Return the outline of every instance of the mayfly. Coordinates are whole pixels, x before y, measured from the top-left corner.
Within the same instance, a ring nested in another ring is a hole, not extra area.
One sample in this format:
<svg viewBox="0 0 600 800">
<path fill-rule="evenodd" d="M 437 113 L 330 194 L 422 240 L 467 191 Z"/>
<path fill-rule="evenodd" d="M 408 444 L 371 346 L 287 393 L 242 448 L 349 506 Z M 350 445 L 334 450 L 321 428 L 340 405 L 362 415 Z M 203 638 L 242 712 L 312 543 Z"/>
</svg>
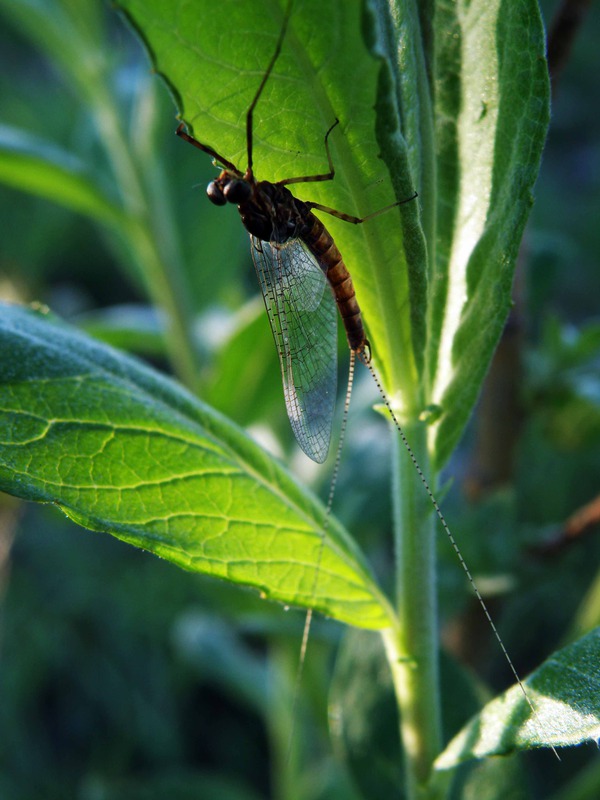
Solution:
<svg viewBox="0 0 600 800">
<path fill-rule="evenodd" d="M 314 202 L 304 202 L 295 197 L 286 186 L 293 184 L 332 180 L 335 172 L 329 146 L 329 136 L 339 123 L 337 118 L 324 136 L 329 172 L 322 174 L 290 178 L 277 182 L 257 181 L 253 171 L 253 113 L 281 50 L 289 17 L 288 8 L 275 50 L 247 114 L 247 169 L 243 172 L 209 146 L 198 141 L 186 132 L 182 122 L 176 134 L 211 156 L 225 168 L 207 188 L 208 198 L 216 205 L 233 204 L 237 206 L 243 223 L 251 238 L 251 251 L 280 362 L 287 413 L 298 444 L 309 457 L 320 464 L 327 458 L 331 436 L 337 383 L 337 326 L 336 303 L 345 329 L 351 353 L 365 363 L 370 362 L 370 350 L 352 280 L 334 240 L 324 225 L 311 211 L 318 210 L 354 224 L 360 224 L 416 196 L 397 202 L 363 218 L 342 213 Z"/>
<path fill-rule="evenodd" d="M 331 435 L 337 381 L 336 332 L 336 302 L 344 325 L 351 355 L 346 407 L 347 413 L 355 359 L 359 359 L 368 367 L 436 513 L 470 583 L 506 660 L 532 712 L 534 708 L 467 566 L 437 501 L 375 372 L 370 359 L 370 349 L 350 274 L 332 237 L 324 225 L 312 212 L 321 211 L 355 225 L 363 223 L 401 204 L 415 199 L 417 195 L 401 200 L 362 218 L 342 213 L 317 203 L 301 201 L 286 188 L 293 184 L 333 180 L 335 172 L 329 145 L 329 136 L 338 124 L 337 118 L 325 134 L 325 148 L 329 169 L 327 173 L 291 178 L 277 182 L 257 181 L 253 169 L 253 114 L 281 51 L 291 11 L 291 1 L 287 7 L 276 47 L 246 115 L 247 168 L 243 171 L 211 147 L 193 138 L 181 123 L 177 130 L 179 136 L 212 157 L 224 169 L 207 187 L 208 198 L 217 205 L 235 204 L 251 240 L 251 251 L 281 366 L 287 413 L 297 441 L 307 455 L 321 464 L 327 456 Z M 334 492 L 344 427 L 343 427 L 329 495 L 325 523 L 327 527 Z M 311 617 L 309 608 L 301 649 L 300 670 L 304 659 Z M 317 577 L 323 544 L 322 540 L 316 573 Z"/>
</svg>

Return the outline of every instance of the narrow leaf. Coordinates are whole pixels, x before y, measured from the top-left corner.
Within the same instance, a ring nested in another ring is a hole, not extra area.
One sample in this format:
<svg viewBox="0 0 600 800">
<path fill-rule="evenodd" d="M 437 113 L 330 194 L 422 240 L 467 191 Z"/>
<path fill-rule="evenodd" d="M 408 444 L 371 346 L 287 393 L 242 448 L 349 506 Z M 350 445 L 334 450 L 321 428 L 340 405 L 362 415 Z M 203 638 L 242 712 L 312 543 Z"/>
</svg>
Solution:
<svg viewBox="0 0 600 800">
<path fill-rule="evenodd" d="M 439 466 L 448 458 L 463 431 L 509 311 L 515 260 L 530 207 L 549 118 L 549 87 L 543 27 L 536 0 L 475 0 L 470 2 L 436 3 L 435 35 L 436 95 L 435 109 L 438 176 L 437 233 L 430 285 L 433 289 L 430 323 L 429 357 L 431 390 L 429 401 L 441 407 L 444 413 L 431 430 L 432 448 Z"/>
<path fill-rule="evenodd" d="M 0 322 L 0 489 L 25 499 L 56 503 L 76 522 L 93 530 L 104 531 L 163 557 L 184 568 L 260 589 L 266 596 L 289 604 L 312 606 L 337 619 L 370 629 L 390 626 L 392 616 L 358 549 L 340 525 L 331 518 L 324 533 L 324 510 L 320 503 L 238 429 L 173 383 L 138 362 L 38 314 L 16 307 L 2 306 Z"/>
<path fill-rule="evenodd" d="M 114 347 L 123 349 L 132 354 L 158 359 L 167 357 L 165 341 L 165 327 L 162 315 L 152 307 L 139 304 L 126 304 L 112 306 L 78 315 L 77 325 L 88 334 Z"/>
<path fill-rule="evenodd" d="M 114 225 L 124 220 L 120 210 L 94 183 L 86 168 L 75 156 L 62 150 L 57 146 L 34 137 L 26 132 L 0 125 L 0 181 L 11 187 L 43 197 L 101 222 Z"/>
<path fill-rule="evenodd" d="M 457 734 L 436 762 L 437 769 L 447 769 L 469 759 L 540 747 L 561 747 L 600 739 L 600 627 L 578 641 L 557 652 L 541 665 L 524 683 L 535 710 L 533 715 L 519 686 L 515 685 L 493 700 Z"/>
</svg>

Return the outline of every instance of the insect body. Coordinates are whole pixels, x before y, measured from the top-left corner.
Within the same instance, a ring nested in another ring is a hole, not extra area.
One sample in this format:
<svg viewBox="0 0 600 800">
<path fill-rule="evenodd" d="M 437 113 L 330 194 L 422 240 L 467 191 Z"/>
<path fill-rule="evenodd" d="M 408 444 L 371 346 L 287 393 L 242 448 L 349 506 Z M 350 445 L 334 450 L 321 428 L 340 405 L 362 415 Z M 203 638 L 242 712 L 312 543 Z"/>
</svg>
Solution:
<svg viewBox="0 0 600 800">
<path fill-rule="evenodd" d="M 296 179 L 274 183 L 266 181 L 257 182 L 251 173 L 241 177 L 225 169 L 218 178 L 209 185 L 208 196 L 214 204 L 222 205 L 229 201 L 237 204 L 242 221 L 254 240 L 268 241 L 276 248 L 299 239 L 311 253 L 326 277 L 333 291 L 345 328 L 350 348 L 357 354 L 362 354 L 368 347 L 361 316 L 350 274 L 334 241 L 322 222 L 310 210 L 320 205 L 296 199 L 285 185 L 291 182 L 307 181 L 311 178 Z M 326 178 L 330 175 L 314 177 Z"/>
<path fill-rule="evenodd" d="M 287 412 L 297 441 L 308 456 L 321 464 L 328 454 L 334 410 L 337 380 L 336 303 L 343 321 L 350 349 L 364 361 L 369 361 L 369 348 L 351 277 L 331 236 L 323 224 L 312 212 L 312 208 L 320 208 L 355 223 L 361 220 L 294 197 L 285 184 L 330 179 L 334 174 L 328 143 L 328 137 L 338 121 L 327 132 L 325 143 L 331 171 L 327 174 L 286 180 L 276 183 L 255 180 L 251 166 L 243 173 L 225 159 L 218 157 L 226 167 L 207 189 L 208 198 L 217 205 L 236 204 L 243 223 L 250 235 L 252 254 L 280 361 Z M 201 149 L 211 151 L 187 134 L 180 125 L 177 134 Z"/>
<path fill-rule="evenodd" d="M 396 206 L 414 199 L 416 195 L 390 205 L 363 218 L 347 215 L 316 203 L 298 200 L 287 188 L 289 184 L 331 180 L 335 176 L 328 139 L 338 120 L 327 131 L 324 142 L 330 171 L 320 175 L 291 178 L 275 183 L 254 179 L 252 156 L 253 112 L 280 52 L 291 10 L 289 2 L 275 51 L 246 116 L 248 166 L 244 173 L 209 146 L 201 143 L 186 132 L 182 122 L 177 131 L 178 135 L 214 158 L 224 168 L 207 189 L 209 199 L 217 205 L 235 204 L 250 235 L 252 254 L 281 365 L 287 412 L 298 443 L 307 454 L 317 462 L 325 461 L 329 447 L 336 389 L 336 303 L 343 321 L 351 353 L 346 411 L 348 407 L 355 356 L 367 365 L 442 526 L 455 551 L 513 674 L 532 713 L 536 711 L 512 662 L 423 471 L 370 361 L 370 349 L 350 275 L 332 237 L 312 210 L 319 210 L 354 224 L 360 224 Z M 340 447 L 331 484 L 324 527 L 328 524 L 339 463 Z M 303 636 L 298 677 L 304 660 L 311 617 L 309 608 Z M 322 536 L 313 591 L 314 596 L 324 540 Z"/>
<path fill-rule="evenodd" d="M 213 157 L 224 169 L 207 188 L 208 198 L 217 205 L 235 204 L 251 238 L 252 254 L 280 361 L 287 412 L 297 441 L 307 455 L 321 464 L 327 456 L 331 434 L 337 381 L 336 302 L 341 316 L 351 352 L 366 364 L 370 363 L 370 349 L 350 274 L 334 241 L 324 225 L 312 212 L 318 210 L 353 224 L 360 224 L 416 196 L 394 203 L 363 218 L 342 213 L 317 203 L 301 201 L 286 187 L 291 184 L 332 180 L 335 172 L 329 146 L 329 136 L 338 123 L 337 118 L 324 137 L 329 171 L 323 174 L 290 178 L 277 182 L 257 181 L 253 172 L 253 112 L 280 52 L 291 10 L 289 5 L 274 53 L 246 115 L 246 128 L 248 165 L 244 173 L 209 146 L 200 142 L 187 133 L 183 122 L 176 131 L 179 136 Z"/>
</svg>

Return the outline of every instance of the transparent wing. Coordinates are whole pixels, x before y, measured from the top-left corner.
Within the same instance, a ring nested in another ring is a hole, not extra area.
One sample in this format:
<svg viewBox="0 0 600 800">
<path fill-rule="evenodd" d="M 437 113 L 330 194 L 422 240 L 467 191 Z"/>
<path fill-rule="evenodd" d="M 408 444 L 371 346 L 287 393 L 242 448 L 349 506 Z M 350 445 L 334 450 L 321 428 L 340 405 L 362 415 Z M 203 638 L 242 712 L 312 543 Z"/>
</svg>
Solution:
<svg viewBox="0 0 600 800">
<path fill-rule="evenodd" d="M 251 250 L 281 366 L 285 400 L 289 419 L 298 444 L 309 457 L 321 464 L 326 459 L 330 442 L 337 384 L 337 312 L 334 298 L 325 276 L 314 257 L 300 239 L 292 239 L 283 244 L 269 243 L 251 236 Z"/>
</svg>

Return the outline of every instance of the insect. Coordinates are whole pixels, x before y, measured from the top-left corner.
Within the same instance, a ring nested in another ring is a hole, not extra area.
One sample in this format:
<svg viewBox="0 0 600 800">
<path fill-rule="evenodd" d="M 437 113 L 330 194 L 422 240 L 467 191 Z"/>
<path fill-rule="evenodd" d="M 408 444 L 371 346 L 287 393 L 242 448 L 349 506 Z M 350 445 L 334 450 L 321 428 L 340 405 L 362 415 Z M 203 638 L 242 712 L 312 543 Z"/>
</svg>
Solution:
<svg viewBox="0 0 600 800">
<path fill-rule="evenodd" d="M 295 197 L 287 187 L 292 184 L 332 180 L 335 174 L 328 138 L 339 122 L 337 118 L 325 135 L 325 148 L 329 169 L 327 173 L 286 179 L 275 183 L 257 180 L 253 171 L 253 113 L 281 50 L 289 18 L 289 6 L 276 48 L 246 116 L 247 150 L 247 167 L 244 172 L 209 146 L 200 142 L 187 133 L 182 122 L 176 131 L 179 136 L 215 159 L 224 169 L 207 187 L 208 198 L 216 205 L 233 204 L 237 206 L 243 224 L 251 236 L 251 251 L 280 362 L 287 413 L 297 441 L 305 453 L 318 464 L 324 462 L 329 451 L 337 385 L 337 326 L 336 303 L 342 320 L 351 352 L 366 364 L 370 362 L 370 349 L 351 277 L 335 242 L 323 223 L 311 212 L 319 210 L 353 224 L 360 224 L 416 196 L 394 203 L 363 218 L 352 216 L 313 202 L 304 202 Z"/>
<path fill-rule="evenodd" d="M 291 1 L 287 8 L 275 50 L 246 115 L 247 166 L 244 172 L 214 149 L 192 137 L 181 122 L 176 132 L 179 136 L 212 157 L 224 168 L 207 189 L 208 198 L 217 205 L 235 204 L 251 240 L 251 251 L 280 361 L 287 412 L 297 441 L 306 454 L 320 464 L 326 459 L 330 443 L 337 381 L 336 334 L 336 303 L 344 325 L 351 354 L 346 410 L 348 406 L 355 358 L 361 360 L 369 369 L 439 520 L 456 554 L 508 664 L 533 714 L 535 710 L 461 553 L 424 473 L 371 364 L 370 349 L 350 274 L 332 237 L 312 210 L 321 211 L 353 224 L 361 224 L 397 206 L 416 198 L 416 194 L 361 218 L 342 213 L 317 203 L 301 201 L 286 188 L 293 184 L 333 180 L 335 173 L 328 140 L 338 123 L 337 118 L 324 136 L 329 169 L 327 173 L 291 178 L 277 182 L 257 181 L 253 171 L 253 113 L 281 51 L 291 11 Z M 324 530 L 328 524 L 338 469 L 345 417 L 326 510 Z M 312 614 L 309 607 L 301 646 L 297 685 L 302 671 Z M 324 543 L 323 532 L 315 574 L 314 595 Z"/>
</svg>

